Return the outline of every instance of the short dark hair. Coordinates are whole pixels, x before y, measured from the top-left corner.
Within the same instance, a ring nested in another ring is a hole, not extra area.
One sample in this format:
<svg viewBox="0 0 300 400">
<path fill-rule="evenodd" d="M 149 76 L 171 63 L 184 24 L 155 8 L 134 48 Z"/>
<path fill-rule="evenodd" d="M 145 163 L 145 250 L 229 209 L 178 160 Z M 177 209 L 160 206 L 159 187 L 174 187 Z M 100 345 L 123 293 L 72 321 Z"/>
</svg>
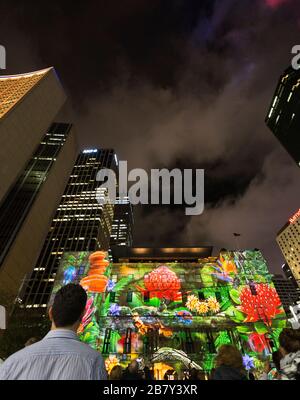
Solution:
<svg viewBox="0 0 300 400">
<path fill-rule="evenodd" d="M 80 285 L 76 284 L 69 284 L 62 287 L 56 294 L 53 302 L 52 309 L 52 316 L 54 323 L 56 327 L 66 327 L 72 325 L 79 320 L 85 308 L 87 300 L 87 295 L 84 289 Z"/>
<path fill-rule="evenodd" d="M 272 353 L 272 360 L 274 364 L 276 369 L 278 370 L 276 371 L 280 371 L 280 362 L 283 357 L 281 352 L 278 350 Z"/>
<path fill-rule="evenodd" d="M 280 334 L 279 339 L 280 346 L 288 353 L 292 353 L 296 352 L 300 350 L 300 330 L 295 330 L 291 328 L 284 328 Z"/>
</svg>

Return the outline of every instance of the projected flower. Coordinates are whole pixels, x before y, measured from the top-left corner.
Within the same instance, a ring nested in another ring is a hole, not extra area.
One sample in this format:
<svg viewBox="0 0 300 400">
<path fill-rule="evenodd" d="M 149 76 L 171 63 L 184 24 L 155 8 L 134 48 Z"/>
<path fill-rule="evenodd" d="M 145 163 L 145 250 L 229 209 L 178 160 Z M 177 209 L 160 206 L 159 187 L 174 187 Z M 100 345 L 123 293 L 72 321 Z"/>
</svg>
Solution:
<svg viewBox="0 0 300 400">
<path fill-rule="evenodd" d="M 181 295 L 179 291 L 181 286 L 180 280 L 175 273 L 165 266 L 161 266 L 156 269 L 148 274 L 144 275 L 144 283 L 146 290 L 150 292 L 151 297 L 163 298 L 174 301 L 181 299 Z"/>
<path fill-rule="evenodd" d="M 222 256 L 222 253 L 219 258 L 218 263 L 222 270 L 223 271 L 228 274 L 231 273 L 237 274 L 238 271 L 237 270 L 236 266 L 234 262 L 235 261 L 231 259 L 227 259 Z"/>
<path fill-rule="evenodd" d="M 209 310 L 208 303 L 203 301 L 199 301 L 197 305 L 197 309 L 196 309 L 199 314 L 206 314 Z"/>
<path fill-rule="evenodd" d="M 106 289 L 107 292 L 111 292 L 114 288 L 116 284 L 114 281 L 110 280 L 109 279 Z"/>
<path fill-rule="evenodd" d="M 240 296 L 241 305 L 238 307 L 241 311 L 247 315 L 245 322 L 255 322 L 262 319 L 265 323 L 270 324 L 270 320 L 283 311 L 278 308 L 282 305 L 279 297 L 275 289 L 269 285 L 261 283 L 262 284 L 255 284 L 255 288 L 257 293 L 256 295 L 252 294 L 250 288 L 247 286 L 242 289 Z"/>
<path fill-rule="evenodd" d="M 213 297 L 209 297 L 207 301 L 207 304 L 210 310 L 216 313 L 219 312 L 220 308 L 220 305 L 218 301 Z"/>
<path fill-rule="evenodd" d="M 112 316 L 119 316 L 120 314 L 121 307 L 117 304 L 112 304 L 109 309 L 109 314 Z"/>
<path fill-rule="evenodd" d="M 187 298 L 186 306 L 189 310 L 193 311 L 197 311 L 198 303 L 199 305 L 199 300 L 197 296 L 193 295 L 189 295 Z"/>
<path fill-rule="evenodd" d="M 243 357 L 243 364 L 246 370 L 248 371 L 254 368 L 254 363 L 253 358 L 246 354 Z"/>
</svg>

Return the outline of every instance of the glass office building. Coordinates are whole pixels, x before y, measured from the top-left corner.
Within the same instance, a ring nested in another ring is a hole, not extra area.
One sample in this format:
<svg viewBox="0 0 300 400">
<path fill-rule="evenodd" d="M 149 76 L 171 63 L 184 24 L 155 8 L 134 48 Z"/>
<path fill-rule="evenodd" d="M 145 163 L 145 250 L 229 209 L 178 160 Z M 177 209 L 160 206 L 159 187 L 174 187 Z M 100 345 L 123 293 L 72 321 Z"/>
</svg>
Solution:
<svg viewBox="0 0 300 400">
<path fill-rule="evenodd" d="M 54 217 L 42 250 L 32 273 L 26 277 L 19 294 L 19 299 L 22 307 L 40 309 L 45 308 L 48 301 L 61 257 L 64 252 L 75 251 L 92 251 L 98 249 L 108 250 L 109 246 L 113 216 L 113 205 L 108 202 L 104 204 L 99 204 L 96 197 L 96 191 L 99 185 L 96 179 L 97 172 L 102 168 L 115 168 L 114 150 L 85 149 L 79 154 L 61 200 Z"/>
</svg>

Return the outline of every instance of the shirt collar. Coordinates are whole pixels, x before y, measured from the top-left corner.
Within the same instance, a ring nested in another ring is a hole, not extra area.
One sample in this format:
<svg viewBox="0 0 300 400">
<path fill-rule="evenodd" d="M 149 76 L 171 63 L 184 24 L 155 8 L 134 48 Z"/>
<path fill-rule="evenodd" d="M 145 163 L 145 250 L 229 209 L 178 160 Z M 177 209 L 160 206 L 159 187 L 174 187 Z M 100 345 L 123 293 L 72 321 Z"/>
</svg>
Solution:
<svg viewBox="0 0 300 400">
<path fill-rule="evenodd" d="M 57 330 L 52 330 L 48 332 L 48 333 L 44 338 L 44 339 L 59 338 L 63 338 L 79 340 L 75 332 L 68 329 L 55 329 Z"/>
</svg>

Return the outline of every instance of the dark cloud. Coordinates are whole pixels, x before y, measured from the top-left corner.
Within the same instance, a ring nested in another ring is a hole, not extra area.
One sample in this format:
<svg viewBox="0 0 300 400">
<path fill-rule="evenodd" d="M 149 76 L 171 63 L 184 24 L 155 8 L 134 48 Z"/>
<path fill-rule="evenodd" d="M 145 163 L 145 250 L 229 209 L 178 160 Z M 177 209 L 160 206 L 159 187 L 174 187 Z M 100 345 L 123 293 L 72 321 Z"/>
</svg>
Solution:
<svg viewBox="0 0 300 400">
<path fill-rule="evenodd" d="M 31 1 L 12 5 L 7 1 L 0 3 L 0 11 L 4 11 L 5 19 L 0 28 L 0 42 L 7 43 L 9 72 L 55 66 L 67 90 L 73 110 L 65 114 L 74 120 L 77 126 L 80 146 L 114 147 L 121 159 L 128 160 L 130 168 L 185 167 L 206 168 L 206 209 L 202 216 L 190 218 L 179 208 L 136 207 L 135 244 L 204 244 L 230 248 L 236 245 L 231 232 L 241 231 L 241 246 L 262 248 L 274 271 L 279 270 L 282 260 L 275 241 L 276 233 L 289 217 L 299 206 L 299 171 L 263 122 L 279 76 L 290 63 L 292 47 L 298 43 L 300 10 L 297 1 L 262 0 L 168 1 L 127 0 L 115 2 L 94 1 L 77 3 L 53 1 L 42 9 Z"/>
</svg>

